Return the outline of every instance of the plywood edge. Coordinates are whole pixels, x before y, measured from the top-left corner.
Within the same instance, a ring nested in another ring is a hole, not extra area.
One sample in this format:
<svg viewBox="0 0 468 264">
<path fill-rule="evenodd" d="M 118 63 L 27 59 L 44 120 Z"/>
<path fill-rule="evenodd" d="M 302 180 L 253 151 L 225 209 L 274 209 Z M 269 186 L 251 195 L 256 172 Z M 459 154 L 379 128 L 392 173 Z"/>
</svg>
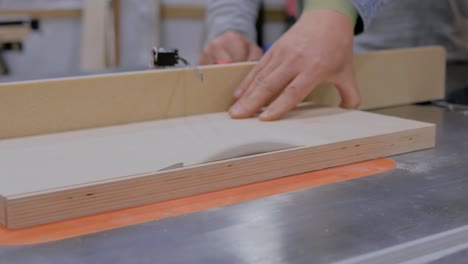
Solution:
<svg viewBox="0 0 468 264">
<path fill-rule="evenodd" d="M 21 228 L 125 208 L 217 190 L 306 172 L 413 151 L 434 147 L 435 139 L 435 125 L 427 125 L 420 128 L 361 139 L 346 141 L 319 146 L 298 148 L 236 159 L 216 162 L 163 172 L 130 177 L 83 186 L 74 186 L 69 188 L 38 193 L 31 193 L 19 196 L 9 197 L 9 228 Z"/>
<path fill-rule="evenodd" d="M 0 225 L 5 226 L 7 226 L 7 217 L 6 210 L 7 208 L 6 203 L 6 199 L 2 196 L 0 194 Z"/>
</svg>

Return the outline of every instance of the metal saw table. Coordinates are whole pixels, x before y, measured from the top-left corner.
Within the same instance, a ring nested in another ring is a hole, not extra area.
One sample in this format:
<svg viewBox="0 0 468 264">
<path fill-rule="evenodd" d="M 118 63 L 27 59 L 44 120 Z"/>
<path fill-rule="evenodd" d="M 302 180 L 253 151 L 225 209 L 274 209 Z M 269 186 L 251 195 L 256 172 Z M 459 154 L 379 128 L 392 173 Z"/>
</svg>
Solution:
<svg viewBox="0 0 468 264">
<path fill-rule="evenodd" d="M 381 113 L 438 124 L 437 146 L 433 149 L 390 157 L 398 164 L 397 168 L 389 172 L 371 176 L 274 196 L 124 228 L 46 244 L 20 247 L 0 247 L 0 264 L 30 263 L 42 264 L 49 263 L 79 264 L 84 263 L 257 263 L 330 263 L 341 261 L 348 263 L 346 259 L 391 247 L 453 229 L 468 225 L 468 115 L 461 114 L 430 106 L 403 106 L 376 111 Z M 434 263 L 468 263 L 468 249 L 460 247 L 456 250 L 439 256 Z M 374 261 L 364 263 L 388 263 Z M 468 242 L 468 236 L 465 240 L 457 243 Z"/>
</svg>

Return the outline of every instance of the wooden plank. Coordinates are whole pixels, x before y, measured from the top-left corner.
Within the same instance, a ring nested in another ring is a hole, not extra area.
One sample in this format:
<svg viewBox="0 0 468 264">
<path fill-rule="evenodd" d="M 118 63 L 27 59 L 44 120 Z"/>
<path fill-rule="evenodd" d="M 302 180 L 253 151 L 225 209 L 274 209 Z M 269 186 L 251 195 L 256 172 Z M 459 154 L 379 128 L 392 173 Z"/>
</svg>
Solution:
<svg viewBox="0 0 468 264">
<path fill-rule="evenodd" d="M 278 122 L 260 122 L 254 118 L 241 120 L 230 119 L 226 112 L 155 121 L 137 124 L 58 134 L 0 141 L 0 192 L 8 201 L 8 228 L 19 228 L 117 209 L 186 196 L 325 168 L 433 147 L 435 143 L 435 125 L 359 111 L 349 111 L 336 108 L 309 107 L 291 112 L 287 118 Z M 160 170 L 180 162 L 184 162 L 185 168 L 171 170 Z"/>
<path fill-rule="evenodd" d="M 182 5 L 169 5 L 161 4 L 160 10 L 160 14 L 162 19 L 189 19 L 200 20 L 204 19 L 205 15 L 205 8 L 204 6 Z"/>
<path fill-rule="evenodd" d="M 199 81 L 198 75 L 193 69 L 177 70 L 148 71 L 135 73 L 116 74 L 93 77 L 84 77 L 5 84 L 0 84 L 0 124 L 6 124 L 0 131 L 0 138 L 5 138 L 57 132 L 102 126 L 121 124 L 195 114 L 206 113 L 226 110 L 233 101 L 231 94 L 232 89 L 241 81 L 251 66 L 245 64 L 222 67 L 210 67 L 204 68 L 204 82 Z M 228 69 L 233 69 L 232 74 L 226 75 Z"/>
<path fill-rule="evenodd" d="M 7 226 L 6 217 L 6 206 L 5 201 L 6 201 L 4 197 L 0 195 L 0 225 L 5 226 Z"/>
<path fill-rule="evenodd" d="M 104 66 L 99 66 L 106 68 L 114 68 L 119 65 L 120 55 L 120 0 L 108 0 L 108 6 L 107 10 L 104 10 L 104 15 L 106 19 L 103 28 L 104 29 L 103 34 L 105 35 L 103 47 L 105 54 Z"/>
<path fill-rule="evenodd" d="M 183 19 L 204 20 L 206 11 L 205 6 L 189 5 L 175 5 L 161 4 L 161 19 Z M 266 21 L 273 22 L 281 22 L 285 21 L 286 17 L 285 10 L 283 6 L 267 6 L 265 10 L 265 17 Z"/>
<path fill-rule="evenodd" d="M 19 26 L 15 25 L 16 26 L 6 26 L 0 27 L 0 41 L 1 43 L 10 42 L 14 42 L 14 43 L 18 42 L 22 42 L 31 32 L 30 26 L 24 25 Z"/>
<path fill-rule="evenodd" d="M 0 10 L 0 15 L 5 16 L 24 16 L 41 19 L 54 19 L 77 18 L 81 18 L 82 14 L 82 9 L 78 8 L 71 8 L 69 9 L 6 9 Z"/>
<path fill-rule="evenodd" d="M 70 19 L 68 18 L 78 19 L 82 17 L 84 11 L 80 8 L 63 8 L 59 9 L 14 9 L 0 10 L 0 15 L 27 16 L 42 19 Z M 161 17 L 164 19 L 187 19 L 202 20 L 205 16 L 205 6 L 189 5 L 171 5 L 165 4 L 161 6 Z M 284 8 L 280 7 L 272 6 L 266 8 L 265 15 L 266 20 L 269 21 L 283 22 L 286 18 Z"/>
<path fill-rule="evenodd" d="M 286 19 L 287 15 L 284 7 L 280 6 L 267 6 L 265 9 L 265 20 L 269 22 L 284 22 Z"/>
<path fill-rule="evenodd" d="M 253 62 L 228 65 L 201 67 L 204 74 L 204 81 L 200 80 L 196 71 L 192 68 L 128 73 L 72 78 L 0 84 L 0 124 L 6 124 L 0 131 L 0 139 L 74 130 L 79 129 L 122 124 L 198 114 L 226 111 L 233 102 L 232 92 L 253 66 Z M 445 63 L 444 49 L 440 48 L 421 48 L 415 49 L 375 52 L 356 56 L 357 74 L 363 100 L 361 110 L 424 101 L 441 99 L 444 95 Z M 333 89 L 322 90 L 316 97 L 306 99 L 322 103 L 333 103 L 340 99 Z"/>
<path fill-rule="evenodd" d="M 404 55 L 397 50 L 383 52 L 371 53 L 360 56 L 356 56 L 355 60 L 357 80 L 362 98 L 362 104 L 360 109 L 372 109 L 423 102 L 434 100 L 443 99 L 445 95 L 445 52 L 443 49 L 421 48 L 412 54 L 408 53 Z M 335 105 L 339 104 L 340 98 L 337 91 L 329 86 L 323 85 L 310 95 L 306 100 L 319 102 L 325 104 Z"/>
<path fill-rule="evenodd" d="M 110 4 L 109 0 L 85 0 L 83 4 L 82 36 L 81 49 L 81 69 L 88 71 L 105 69 L 106 65 L 107 45 L 106 47 L 107 24 L 109 21 Z"/>
<path fill-rule="evenodd" d="M 120 43 L 121 31 L 120 33 L 121 27 L 120 25 L 121 21 L 121 1 L 119 0 L 113 0 L 112 2 L 113 18 L 114 46 L 114 56 L 115 62 L 113 66 L 117 67 L 118 66 L 120 65 L 120 55 L 121 47 Z"/>
</svg>

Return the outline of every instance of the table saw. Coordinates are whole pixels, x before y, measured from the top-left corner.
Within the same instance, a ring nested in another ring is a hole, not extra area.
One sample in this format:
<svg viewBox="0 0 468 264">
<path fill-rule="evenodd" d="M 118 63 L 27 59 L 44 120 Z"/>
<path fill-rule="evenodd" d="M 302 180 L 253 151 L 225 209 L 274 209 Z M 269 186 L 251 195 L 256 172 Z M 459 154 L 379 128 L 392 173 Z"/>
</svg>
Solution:
<svg viewBox="0 0 468 264">
<path fill-rule="evenodd" d="M 58 224 L 47 232 L 39 227 L 32 227 L 15 233 L 0 229 L 0 263 L 248 263 L 401 263 L 411 261 L 415 263 L 465 263 L 468 255 L 468 198 L 466 173 L 468 156 L 468 115 L 458 108 L 454 112 L 435 105 L 405 105 L 386 107 L 372 112 L 437 124 L 437 139 L 435 148 L 393 156 L 389 159 L 377 160 L 314 172 L 309 175 L 299 175 L 288 182 L 288 178 L 174 200 L 153 205 L 161 211 L 159 216 L 120 225 L 127 218 L 132 218 L 128 211 L 121 211 L 119 217 L 110 218 L 100 215 L 62 225 Z M 100 220 L 120 228 L 98 228 Z M 70 234 L 69 230 L 75 230 L 76 234 Z M 139 214 L 144 216 L 148 211 Z"/>
</svg>

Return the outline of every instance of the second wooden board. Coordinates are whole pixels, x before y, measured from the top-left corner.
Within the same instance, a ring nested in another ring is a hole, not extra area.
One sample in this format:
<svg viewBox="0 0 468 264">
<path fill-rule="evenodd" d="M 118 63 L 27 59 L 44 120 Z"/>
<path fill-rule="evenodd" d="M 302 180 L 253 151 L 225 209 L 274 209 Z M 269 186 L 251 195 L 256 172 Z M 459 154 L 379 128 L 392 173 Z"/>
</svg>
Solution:
<svg viewBox="0 0 468 264">
<path fill-rule="evenodd" d="M 0 141 L 0 211 L 0 223 L 10 228 L 20 228 L 169 199 L 191 195 L 349 163 L 432 147 L 435 139 L 435 125 L 358 111 L 350 111 L 334 108 L 309 107 L 294 111 L 283 120 L 276 122 L 260 122 L 256 119 L 232 120 L 224 113 L 209 114 L 73 132 Z M 184 168 L 164 170 L 182 162 Z"/>
<path fill-rule="evenodd" d="M 0 84 L 0 124 L 5 124 L 0 131 L 0 139 L 27 136 L 114 125 L 193 115 L 227 111 L 234 101 L 233 92 L 255 63 L 239 63 L 241 64 L 205 66 L 201 68 L 204 75 L 203 82 L 199 78 L 198 72 L 192 68 L 136 72 L 61 79 Z M 419 48 L 415 49 L 376 52 L 355 55 L 356 73 L 362 97 L 361 109 L 370 109 L 442 99 L 444 94 L 445 58 L 443 48 Z M 307 100 L 326 105 L 337 105 L 340 99 L 335 89 L 321 87 L 314 92 Z"/>
</svg>

